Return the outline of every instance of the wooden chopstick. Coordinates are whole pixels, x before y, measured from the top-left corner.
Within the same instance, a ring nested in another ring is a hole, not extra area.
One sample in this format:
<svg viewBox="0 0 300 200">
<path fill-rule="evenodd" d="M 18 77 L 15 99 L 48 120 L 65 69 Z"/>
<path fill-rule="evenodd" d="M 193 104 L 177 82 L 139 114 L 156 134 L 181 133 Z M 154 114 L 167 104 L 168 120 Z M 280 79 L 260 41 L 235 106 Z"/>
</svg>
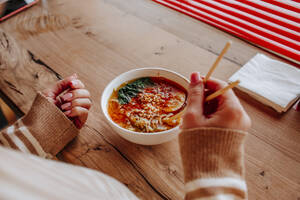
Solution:
<svg viewBox="0 0 300 200">
<path fill-rule="evenodd" d="M 220 54 L 210 69 L 203 81 L 204 81 L 204 83 L 209 79 L 211 75 L 218 65 L 220 61 L 223 57 L 226 52 L 227 52 L 230 47 L 232 43 L 231 41 L 228 41 Z M 208 96 L 205 100 L 206 101 L 207 101 L 211 100 L 224 93 L 228 90 L 234 87 L 239 84 L 240 80 L 233 82 L 228 85 L 227 87 L 223 88 Z M 186 108 L 186 106 L 183 110 L 168 119 L 170 120 L 177 119 L 175 118 L 181 117 L 181 115 L 185 112 Z"/>
<path fill-rule="evenodd" d="M 220 61 L 223 57 L 226 52 L 227 52 L 230 47 L 232 43 L 231 41 L 228 41 L 220 54 L 212 66 L 209 71 L 206 75 L 204 79 L 204 83 L 208 80 L 211 75 L 218 65 Z"/>
<path fill-rule="evenodd" d="M 235 80 L 237 81 L 232 82 L 227 86 L 215 92 L 207 97 L 206 96 L 205 102 L 209 101 L 223 94 L 230 89 L 234 88 L 236 86 L 240 83 L 240 80 Z M 178 118 L 182 116 L 186 110 L 186 106 L 183 110 L 173 116 L 169 118 L 169 120 L 173 120 Z"/>
<path fill-rule="evenodd" d="M 223 94 L 228 90 L 233 88 L 239 84 L 240 82 L 241 81 L 237 80 L 231 83 L 227 86 L 221 89 L 206 97 L 205 102 L 209 101 Z"/>
<path fill-rule="evenodd" d="M 169 121 L 171 121 L 175 119 L 179 118 L 183 115 L 186 110 L 186 105 L 185 108 L 176 114 L 169 118 Z"/>
</svg>

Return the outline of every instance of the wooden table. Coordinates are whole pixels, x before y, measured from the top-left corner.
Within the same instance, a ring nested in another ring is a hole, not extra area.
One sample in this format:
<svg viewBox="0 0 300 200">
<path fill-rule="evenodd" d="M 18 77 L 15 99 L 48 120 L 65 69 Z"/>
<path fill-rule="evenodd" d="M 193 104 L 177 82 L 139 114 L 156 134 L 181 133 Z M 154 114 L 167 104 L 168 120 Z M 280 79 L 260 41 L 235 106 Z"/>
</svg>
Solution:
<svg viewBox="0 0 300 200">
<path fill-rule="evenodd" d="M 10 49 L 10 53 L 14 52 L 14 44 L 5 45 L 6 37 L 13 36 L 22 47 L 26 56 L 30 52 L 28 63 L 18 65 L 14 68 L 7 68 L 1 60 L 0 71 L 0 83 L 1 89 L 24 113 L 28 111 L 37 91 L 42 89 L 61 78 L 76 72 L 92 94 L 93 106 L 86 126 L 82 129 L 81 134 L 64 149 L 58 156 L 61 161 L 83 166 L 101 171 L 117 179 L 123 183 L 141 199 L 182 199 L 184 194 L 183 187 L 183 174 L 177 140 L 156 146 L 142 146 L 129 143 L 115 134 L 105 121 L 100 109 L 100 96 L 106 85 L 115 77 L 121 73 L 134 68 L 153 66 L 164 67 L 178 72 L 188 77 L 191 72 L 198 71 L 205 74 L 214 61 L 228 39 L 233 40 L 233 45 L 214 74 L 215 77 L 226 80 L 245 63 L 258 52 L 273 56 L 245 42 L 196 20 L 166 8 L 149 0 L 92 0 L 86 1 L 54 0 L 49 3 L 55 12 L 69 15 L 72 20 L 72 25 L 65 29 L 53 32 L 48 32 L 29 37 L 22 36 L 14 29 L 17 19 L 23 15 L 36 11 L 37 7 L 32 8 L 8 20 L 0 25 L 6 34 L 0 33 L 1 42 L 0 49 L 6 47 Z M 244 94 L 237 92 L 242 103 L 252 119 L 253 124 L 246 142 L 246 176 L 249 192 L 249 200 L 300 200 L 300 114 L 292 109 L 281 115 L 255 101 Z"/>
</svg>

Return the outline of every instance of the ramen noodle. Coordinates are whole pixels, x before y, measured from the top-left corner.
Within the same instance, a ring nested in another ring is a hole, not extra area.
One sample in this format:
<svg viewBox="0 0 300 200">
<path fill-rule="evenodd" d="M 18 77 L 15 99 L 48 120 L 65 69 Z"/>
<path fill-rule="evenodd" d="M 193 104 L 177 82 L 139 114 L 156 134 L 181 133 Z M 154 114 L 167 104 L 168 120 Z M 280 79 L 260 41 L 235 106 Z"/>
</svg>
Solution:
<svg viewBox="0 0 300 200">
<path fill-rule="evenodd" d="M 149 133 L 154 132 L 158 132 L 168 130 L 180 124 L 180 117 L 173 119 L 172 117 L 182 110 L 186 105 L 187 93 L 185 89 L 176 83 L 163 77 L 144 77 L 142 78 L 136 79 L 123 84 L 116 90 L 114 90 L 109 100 L 108 107 L 108 113 L 113 121 L 122 127 L 132 131 Z"/>
</svg>

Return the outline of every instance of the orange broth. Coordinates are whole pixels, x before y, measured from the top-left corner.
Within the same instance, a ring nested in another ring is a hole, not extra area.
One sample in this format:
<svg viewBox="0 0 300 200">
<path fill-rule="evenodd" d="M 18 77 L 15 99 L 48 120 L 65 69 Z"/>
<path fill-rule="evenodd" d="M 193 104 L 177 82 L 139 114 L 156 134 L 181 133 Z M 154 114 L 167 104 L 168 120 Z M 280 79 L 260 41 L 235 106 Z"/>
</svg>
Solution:
<svg viewBox="0 0 300 200">
<path fill-rule="evenodd" d="M 154 132 L 159 132 L 171 129 L 179 125 L 181 119 L 169 119 L 186 107 L 187 91 L 182 86 L 168 79 L 161 77 L 148 77 L 152 81 L 153 85 L 146 87 L 134 97 L 132 97 L 129 103 L 125 104 L 119 103 L 118 94 L 119 89 L 125 86 L 126 84 L 131 83 L 137 79 L 128 82 L 121 85 L 118 89 L 113 91 L 108 103 L 108 113 L 113 121 L 122 127 L 132 131 L 149 133 Z"/>
</svg>

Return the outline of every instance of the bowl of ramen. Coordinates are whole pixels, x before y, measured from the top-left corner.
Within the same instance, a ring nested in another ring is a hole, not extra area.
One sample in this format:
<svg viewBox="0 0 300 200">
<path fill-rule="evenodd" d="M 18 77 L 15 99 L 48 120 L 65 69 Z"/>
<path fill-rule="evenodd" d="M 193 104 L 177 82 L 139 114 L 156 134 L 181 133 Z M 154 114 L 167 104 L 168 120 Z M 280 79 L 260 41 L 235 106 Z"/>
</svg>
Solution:
<svg viewBox="0 0 300 200">
<path fill-rule="evenodd" d="M 187 89 L 190 81 L 178 73 L 162 68 L 139 68 L 123 73 L 111 81 L 103 91 L 101 101 L 101 106 L 103 113 L 109 124 L 120 136 L 134 143 L 145 145 L 151 145 L 160 144 L 169 141 L 177 136 L 180 131 L 179 126 L 182 119 L 176 115 L 185 108 L 187 100 Z"/>
</svg>

